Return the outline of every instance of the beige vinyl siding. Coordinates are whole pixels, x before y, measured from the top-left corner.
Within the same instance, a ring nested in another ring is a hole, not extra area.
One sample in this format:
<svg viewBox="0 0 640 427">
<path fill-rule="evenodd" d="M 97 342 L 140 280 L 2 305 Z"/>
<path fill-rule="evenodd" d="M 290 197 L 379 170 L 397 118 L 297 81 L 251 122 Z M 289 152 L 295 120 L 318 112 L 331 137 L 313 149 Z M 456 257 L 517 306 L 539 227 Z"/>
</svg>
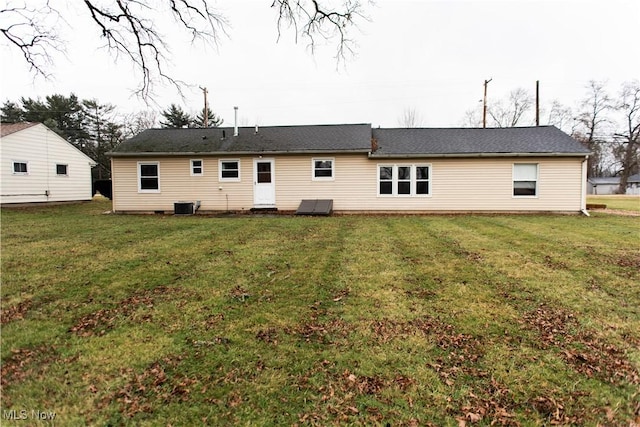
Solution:
<svg viewBox="0 0 640 427">
<path fill-rule="evenodd" d="M 581 210 L 582 180 L 582 157 L 496 158 L 372 159 L 365 154 L 337 154 L 329 156 L 301 155 L 275 155 L 274 174 L 276 193 L 276 205 L 279 210 L 296 210 L 302 199 L 334 199 L 334 211 L 403 211 L 566 211 L 577 212 Z M 204 176 L 190 176 L 190 157 L 126 158 L 113 158 L 114 211 L 172 211 L 175 201 L 201 201 L 201 211 L 247 210 L 253 208 L 253 178 L 254 156 L 232 157 L 240 160 L 241 182 L 218 182 L 219 157 L 198 156 L 203 162 Z M 431 169 L 430 196 L 378 196 L 377 167 L 382 164 L 389 165 L 429 164 Z M 513 167 L 514 163 L 538 163 L 537 197 L 513 197 Z M 160 162 L 160 193 L 138 193 L 138 161 Z M 334 158 L 334 179 L 326 181 L 313 180 L 312 158 Z"/>
<path fill-rule="evenodd" d="M 253 180 L 252 176 L 253 162 L 252 158 L 242 158 L 240 164 L 241 182 L 219 182 L 218 157 L 197 156 L 199 157 L 174 157 L 112 158 L 113 207 L 115 211 L 173 211 L 175 201 L 200 201 L 202 211 L 246 210 L 253 207 Z M 158 162 L 160 192 L 138 192 L 138 166 L 139 162 Z M 191 176 L 191 159 L 203 160 L 203 175 Z"/>
<path fill-rule="evenodd" d="M 11 134 L 2 138 L 0 170 L 1 184 L 1 203 L 5 204 L 16 203 L 51 202 L 91 200 L 92 196 L 91 159 L 45 126 L 38 124 Z M 28 162 L 28 174 L 24 175 L 13 173 L 13 161 Z M 67 165 L 67 175 L 63 176 L 57 175 L 56 170 L 57 163 Z"/>
</svg>

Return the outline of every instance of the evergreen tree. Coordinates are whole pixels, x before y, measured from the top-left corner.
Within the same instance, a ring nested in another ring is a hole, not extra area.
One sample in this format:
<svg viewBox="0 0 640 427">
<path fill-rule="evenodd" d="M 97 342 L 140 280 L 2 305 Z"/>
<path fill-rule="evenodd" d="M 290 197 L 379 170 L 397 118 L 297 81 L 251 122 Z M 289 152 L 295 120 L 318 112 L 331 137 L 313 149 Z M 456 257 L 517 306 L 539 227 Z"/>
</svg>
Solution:
<svg viewBox="0 0 640 427">
<path fill-rule="evenodd" d="M 83 128 L 88 135 L 88 140 L 85 148 L 88 155 L 98 163 L 97 167 L 93 169 L 94 178 L 103 179 L 110 177 L 110 159 L 105 155 L 123 140 L 122 125 L 116 124 L 113 120 L 115 106 L 108 104 L 101 104 L 95 99 L 92 100 L 83 100 L 82 105 L 84 112 Z"/>
<path fill-rule="evenodd" d="M 223 124 L 224 120 L 214 113 L 212 111 L 210 108 L 207 108 L 207 126 L 205 126 L 204 121 L 205 109 L 203 108 L 196 118 L 194 122 L 195 127 L 203 128 L 206 127 L 210 128 L 214 127 L 218 127 Z"/>
<path fill-rule="evenodd" d="M 72 94 L 68 97 L 58 94 L 46 96 L 44 103 L 41 99 L 22 98 L 21 102 L 23 106 L 23 120 L 31 122 L 40 122 L 45 124 L 65 139 L 74 144 L 84 152 L 84 148 L 89 136 L 83 127 L 84 113 L 83 107 L 76 95 Z"/>
<path fill-rule="evenodd" d="M 183 111 L 182 108 L 172 103 L 169 108 L 161 113 L 165 120 L 163 122 L 161 119 L 160 124 L 165 128 L 180 128 L 189 127 L 195 120 L 188 114 Z"/>
<path fill-rule="evenodd" d="M 7 100 L 1 108 L 0 106 L 0 121 L 7 123 L 16 123 L 24 121 L 23 114 L 23 110 L 14 102 Z"/>
</svg>

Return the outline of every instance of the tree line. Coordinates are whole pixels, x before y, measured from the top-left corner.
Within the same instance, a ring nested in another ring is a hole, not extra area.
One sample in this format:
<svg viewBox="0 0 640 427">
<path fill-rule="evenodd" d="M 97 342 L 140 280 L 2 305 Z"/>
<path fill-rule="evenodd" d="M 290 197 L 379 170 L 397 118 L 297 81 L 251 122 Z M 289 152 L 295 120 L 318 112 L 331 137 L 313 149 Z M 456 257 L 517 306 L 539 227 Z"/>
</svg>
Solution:
<svg viewBox="0 0 640 427">
<path fill-rule="evenodd" d="M 619 192 L 624 192 L 629 177 L 640 172 L 640 81 L 634 80 L 622 83 L 617 91 L 612 92 L 605 81 L 597 81 L 591 80 L 585 87 L 584 97 L 574 106 L 567 106 L 556 100 L 539 110 L 540 124 L 554 125 L 580 142 L 592 152 L 588 162 L 588 177 L 602 177 L 619 176 L 621 179 Z M 487 103 L 487 127 L 535 126 L 535 97 L 524 88 L 516 88 L 506 97 Z M 465 113 L 462 125 L 468 127 L 482 127 L 482 108 L 473 108 Z"/>
<path fill-rule="evenodd" d="M 22 97 L 19 101 L 5 101 L 0 110 L 0 119 L 3 123 L 36 122 L 42 123 L 94 160 L 98 164 L 93 170 L 93 179 L 109 179 L 111 175 L 110 158 L 106 155 L 123 141 L 147 129 L 157 126 L 158 120 L 156 113 L 152 111 L 144 111 L 128 114 L 119 114 L 115 106 L 102 103 L 95 99 L 80 99 L 73 93 L 68 96 L 57 94 L 35 99 Z M 159 122 L 162 128 L 205 127 L 205 112 L 204 108 L 197 114 L 189 114 L 176 104 L 172 104 L 160 113 L 162 118 Z M 222 124 L 224 120 L 207 108 L 206 127 L 216 127 Z"/>
<path fill-rule="evenodd" d="M 19 122 L 26 121 L 43 123 L 97 162 L 98 166 L 93 171 L 95 180 L 110 178 L 110 161 L 107 155 L 122 141 L 158 124 L 163 128 L 206 127 L 219 127 L 224 121 L 207 107 L 205 124 L 205 108 L 195 114 L 190 114 L 174 103 L 160 113 L 160 121 L 154 111 L 145 111 L 125 115 L 117 113 L 115 105 L 101 103 L 96 99 L 80 99 L 74 94 L 69 95 L 53 94 L 42 99 L 22 98 L 18 101 L 6 101 L 0 108 L 0 119 L 4 122 Z M 640 172 L 640 81 L 634 80 L 623 84 L 614 96 L 605 82 L 591 81 L 587 84 L 584 97 L 573 107 L 565 105 L 556 100 L 540 110 L 540 124 L 554 125 L 567 133 L 587 147 L 592 152 L 588 162 L 588 177 L 621 176 L 620 192 L 625 190 L 629 176 Z M 535 126 L 534 112 L 535 100 L 531 93 L 521 88 L 513 90 L 505 99 L 498 99 L 488 103 L 487 114 L 487 126 L 492 127 Z M 476 108 L 466 111 L 462 125 L 466 127 L 482 127 L 482 111 Z M 401 125 L 407 127 L 420 127 L 422 118 L 415 109 L 405 110 Z"/>
</svg>

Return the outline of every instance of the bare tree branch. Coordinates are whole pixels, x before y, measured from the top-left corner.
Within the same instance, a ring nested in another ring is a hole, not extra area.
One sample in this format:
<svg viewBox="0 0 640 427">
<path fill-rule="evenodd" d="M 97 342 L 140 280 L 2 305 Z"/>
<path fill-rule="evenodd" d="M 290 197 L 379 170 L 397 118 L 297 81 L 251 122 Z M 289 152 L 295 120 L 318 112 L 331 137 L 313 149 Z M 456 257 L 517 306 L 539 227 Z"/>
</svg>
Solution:
<svg viewBox="0 0 640 427">
<path fill-rule="evenodd" d="M 6 7 L 0 6 L 1 30 L 9 44 L 21 50 L 26 61 L 37 75 L 47 76 L 46 67 L 52 64 L 51 50 L 62 51 L 64 45 L 51 25 L 50 16 L 61 16 L 60 9 L 73 3 L 84 5 L 88 18 L 105 42 L 104 46 L 117 60 L 123 57 L 132 63 L 141 75 L 140 84 L 134 92 L 146 101 L 152 100 L 154 86 L 158 83 L 170 83 L 182 96 L 182 88 L 187 86 L 185 82 L 178 80 L 167 70 L 170 58 L 169 39 L 161 30 L 158 17 L 172 16 L 177 27 L 190 35 L 192 43 L 199 41 L 216 46 L 226 31 L 228 24 L 226 18 L 211 8 L 211 0 L 83 0 L 79 2 L 57 2 L 54 7 L 46 0 L 5 0 Z M 328 40 L 338 39 L 336 55 L 338 62 L 345 59 L 346 53 L 353 53 L 354 41 L 348 37 L 348 31 L 355 25 L 354 18 L 359 17 L 365 19 L 361 2 L 366 0 L 339 0 L 340 7 L 336 10 L 326 5 L 329 0 L 272 0 L 272 7 L 278 10 L 277 26 L 279 38 L 285 26 L 293 26 L 297 40 L 299 35 L 308 40 L 312 53 L 321 39 Z M 26 6 L 40 1 L 41 7 Z"/>
<path fill-rule="evenodd" d="M 53 63 L 51 51 L 64 52 L 64 44 L 55 29 L 56 26 L 51 24 L 52 20 L 62 20 L 60 14 L 49 5 L 49 1 L 42 2 L 37 6 L 27 6 L 26 1 L 20 2 L 10 2 L 6 1 L 4 9 L 0 9 L 0 31 L 9 43 L 20 50 L 31 71 L 47 79 L 51 76 L 46 69 Z"/>
<path fill-rule="evenodd" d="M 342 2 L 340 10 L 333 10 L 315 0 L 273 0 L 272 8 L 277 8 L 278 14 L 277 24 L 278 32 L 278 40 L 281 36 L 284 24 L 295 29 L 297 43 L 299 34 L 309 41 L 309 48 L 313 54 L 318 44 L 318 38 L 329 40 L 337 38 L 337 45 L 335 57 L 338 61 L 345 61 L 347 54 L 354 54 L 355 41 L 348 37 L 350 28 L 356 25 L 356 18 L 367 20 L 362 3 L 358 0 L 346 0 Z"/>
</svg>

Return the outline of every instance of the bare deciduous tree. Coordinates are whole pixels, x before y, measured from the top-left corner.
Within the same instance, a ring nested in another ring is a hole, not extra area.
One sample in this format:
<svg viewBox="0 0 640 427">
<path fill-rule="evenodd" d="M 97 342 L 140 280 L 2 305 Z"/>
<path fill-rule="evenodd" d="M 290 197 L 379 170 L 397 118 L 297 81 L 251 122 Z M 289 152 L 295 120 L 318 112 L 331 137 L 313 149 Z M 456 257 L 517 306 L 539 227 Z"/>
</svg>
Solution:
<svg viewBox="0 0 640 427">
<path fill-rule="evenodd" d="M 621 144 L 613 152 L 620 164 L 620 182 L 619 193 L 625 193 L 629 177 L 640 169 L 640 82 L 637 80 L 623 84 L 620 94 L 620 101 L 615 107 L 617 111 L 621 112 L 624 118 L 623 123 L 624 128 L 620 133 L 616 133 L 615 136 L 620 139 Z"/>
<path fill-rule="evenodd" d="M 402 115 L 398 119 L 398 125 L 402 127 L 409 128 L 417 128 L 423 126 L 423 120 L 422 116 L 416 108 L 412 107 L 413 108 L 404 108 Z"/>
<path fill-rule="evenodd" d="M 581 104 L 581 110 L 577 118 L 579 127 L 576 131 L 573 136 L 591 151 L 588 162 L 588 176 L 602 176 L 604 169 L 603 165 L 607 147 L 605 145 L 607 141 L 604 136 L 611 121 L 608 115 L 612 108 L 612 101 L 606 90 L 606 82 L 599 82 L 591 80 L 587 86 L 587 94 Z"/>
<path fill-rule="evenodd" d="M 575 122 L 573 112 L 571 108 L 562 104 L 557 100 L 554 100 L 551 105 L 549 111 L 547 122 L 548 125 L 552 125 L 560 129 L 569 134 L 573 134 L 575 125 Z"/>
<path fill-rule="evenodd" d="M 157 112 L 153 111 L 140 111 L 140 112 L 124 115 L 121 119 L 125 139 L 136 135 L 144 130 L 152 128 L 156 126 L 158 122 Z"/>
<path fill-rule="evenodd" d="M 533 105 L 533 98 L 524 88 L 519 88 L 512 91 L 509 95 L 507 102 L 501 101 L 502 100 L 492 103 L 488 108 L 488 113 L 492 120 L 495 127 L 513 127 L 521 123 L 524 114 L 528 112 Z"/>
<path fill-rule="evenodd" d="M 468 128 L 477 128 L 482 127 L 483 123 L 482 116 L 482 107 L 477 108 L 473 108 L 466 110 L 462 119 L 461 118 L 460 126 Z"/>
<path fill-rule="evenodd" d="M 164 35 L 170 32 L 160 28 L 161 17 L 169 16 L 174 19 L 174 27 L 187 32 L 193 41 L 202 41 L 207 44 L 216 45 L 227 31 L 228 19 L 213 8 L 211 0 L 168 0 L 164 2 L 152 2 L 148 0 L 82 0 L 88 18 L 105 41 L 107 49 L 117 58 L 123 57 L 132 63 L 141 75 L 136 93 L 146 100 L 150 98 L 155 84 L 161 82 L 172 84 L 179 92 L 185 83 L 166 72 L 169 56 L 169 38 Z M 0 10 L 0 30 L 9 44 L 21 50 L 32 71 L 37 75 L 48 76 L 48 67 L 52 64 L 51 50 L 62 51 L 65 45 L 49 20 L 51 16 L 62 16 L 62 8 L 72 2 L 52 4 L 47 0 L 35 0 L 41 6 L 27 6 L 27 0 L 8 0 Z M 299 35 L 309 41 L 312 52 L 317 44 L 317 38 L 337 40 L 337 59 L 344 59 L 346 53 L 353 50 L 354 42 L 347 36 L 358 18 L 363 18 L 364 5 L 358 0 L 341 0 L 337 9 L 330 7 L 327 0 L 272 0 L 271 7 L 277 11 L 277 27 L 279 36 L 286 27 L 294 27 L 297 39 Z"/>
</svg>

